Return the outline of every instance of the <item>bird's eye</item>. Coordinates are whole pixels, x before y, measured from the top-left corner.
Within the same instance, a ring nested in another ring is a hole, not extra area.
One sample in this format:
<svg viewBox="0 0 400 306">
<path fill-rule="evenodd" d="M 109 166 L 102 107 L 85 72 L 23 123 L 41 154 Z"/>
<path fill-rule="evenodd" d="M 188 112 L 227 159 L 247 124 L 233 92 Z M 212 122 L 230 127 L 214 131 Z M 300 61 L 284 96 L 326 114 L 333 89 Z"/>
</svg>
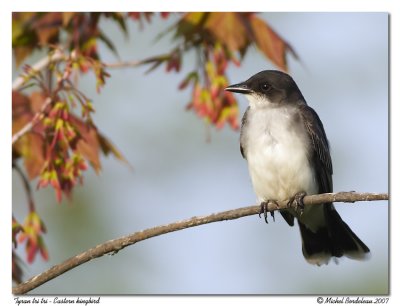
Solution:
<svg viewBox="0 0 400 306">
<path fill-rule="evenodd" d="M 262 83 L 261 86 L 261 90 L 265 92 L 267 92 L 272 88 L 270 84 L 266 83 Z"/>
</svg>

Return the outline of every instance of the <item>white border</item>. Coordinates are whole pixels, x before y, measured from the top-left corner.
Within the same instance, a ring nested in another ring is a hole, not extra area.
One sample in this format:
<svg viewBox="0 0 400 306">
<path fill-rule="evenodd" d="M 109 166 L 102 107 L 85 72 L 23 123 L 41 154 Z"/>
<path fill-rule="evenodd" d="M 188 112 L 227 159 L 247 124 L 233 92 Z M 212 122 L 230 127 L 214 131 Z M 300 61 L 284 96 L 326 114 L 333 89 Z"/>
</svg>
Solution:
<svg viewBox="0 0 400 306">
<path fill-rule="evenodd" d="M 84 1 L 24 0 L 16 1 L 2 1 L 0 11 L 0 27 L 1 31 L 0 41 L 2 53 L 0 57 L 1 77 L 0 85 L 3 96 L 0 125 L 0 164 L 2 199 L 0 215 L 3 219 L 0 223 L 0 228 L 3 250 L 0 254 L 0 260 L 7 263 L 8 269 L 1 269 L 5 274 L 2 279 L 8 280 L 0 286 L 1 290 L 0 296 L 5 305 L 15 304 L 11 291 L 10 269 L 11 255 L 7 249 L 10 243 L 11 231 L 10 227 L 11 205 L 11 168 L 9 164 L 11 153 L 9 146 L 11 139 L 11 49 L 10 45 L 11 37 L 11 11 L 163 11 L 268 11 L 277 12 L 295 11 L 318 12 L 390 12 L 391 92 L 391 183 L 391 216 L 396 216 L 391 221 L 391 260 L 390 305 L 400 303 L 399 295 L 398 266 L 397 260 L 400 256 L 396 236 L 392 233 L 399 233 L 399 204 L 395 202 L 398 198 L 398 181 L 396 172 L 399 167 L 398 130 L 400 97 L 399 92 L 399 69 L 400 11 L 398 7 L 398 1 L 366 0 L 303 0 L 262 1 L 256 0 L 237 1 L 213 0 L 190 1 L 184 0 L 157 0 L 135 1 L 122 0 L 102 1 L 88 0 Z M 295 303 L 316 305 L 316 297 L 258 296 L 236 297 L 123 297 L 108 297 L 101 298 L 101 305 L 128 305 L 135 303 L 142 305 L 149 305 L 159 301 L 164 305 L 201 305 L 205 303 L 228 303 L 232 305 L 252 304 L 257 305 L 282 305 L 295 302 Z M 372 227 L 374 220 L 369 220 Z"/>
</svg>

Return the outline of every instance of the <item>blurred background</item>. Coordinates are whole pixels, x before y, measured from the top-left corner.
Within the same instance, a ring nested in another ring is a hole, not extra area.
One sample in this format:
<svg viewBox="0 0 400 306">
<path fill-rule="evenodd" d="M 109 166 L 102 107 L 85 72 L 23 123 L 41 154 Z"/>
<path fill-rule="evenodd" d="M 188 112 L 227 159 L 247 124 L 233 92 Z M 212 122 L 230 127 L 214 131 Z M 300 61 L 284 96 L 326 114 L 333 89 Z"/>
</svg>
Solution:
<svg viewBox="0 0 400 306">
<path fill-rule="evenodd" d="M 50 255 L 48 263 L 37 257 L 33 265 L 24 265 L 26 279 L 104 241 L 148 228 L 180 220 L 255 204 L 255 199 L 245 161 L 239 152 L 239 134 L 226 127 L 219 131 L 209 127 L 193 113 L 185 111 L 190 92 L 177 90 L 179 83 L 195 64 L 195 55 L 184 58 L 183 72 L 167 74 L 161 69 L 145 75 L 146 67 L 109 70 L 111 77 L 100 94 L 96 94 L 94 77 L 86 76 L 81 79 L 80 88 L 94 100 L 96 111 L 94 118 L 101 131 L 113 141 L 133 167 L 133 171 L 124 164 L 112 158 L 102 158 L 103 171 L 99 177 L 91 170 L 86 172 L 84 186 L 74 189 L 73 201 L 57 204 L 53 189 L 44 189 L 34 193 L 37 208 L 48 229 L 45 239 Z M 335 205 L 343 219 L 371 250 L 371 259 L 362 262 L 341 258 L 338 263 L 320 267 L 310 265 L 303 258 L 298 226 L 291 227 L 278 215 L 275 222 L 266 223 L 255 215 L 231 221 L 209 224 L 156 237 L 126 248 L 113 256 L 105 256 L 82 265 L 33 290 L 32 294 L 352 294 L 386 294 L 389 290 L 388 202 L 373 202 Z M 302 61 L 289 57 L 289 69 L 307 101 L 319 114 L 330 142 L 334 171 L 334 191 L 388 192 L 388 13 L 263 13 L 262 17 L 296 50 Z M 172 16 L 166 20 L 156 18 L 142 31 L 137 23 L 129 23 L 129 39 L 114 24 L 105 20 L 101 26 L 117 47 L 121 60 L 139 60 L 172 48 L 171 35 L 156 42 L 156 35 L 179 18 Z M 232 83 L 237 83 L 262 70 L 275 68 L 256 50 L 251 49 L 241 67 L 230 67 L 229 74 Z M 26 214 L 26 197 L 19 177 L 13 173 L 13 211 L 16 218 L 22 220 Z M 100 52 L 105 62 L 113 63 L 119 61 L 105 46 Z M 247 106 L 246 98 L 238 97 L 242 116 Z M 44 54 L 36 54 L 28 63 L 35 63 Z M 25 258 L 22 244 L 16 253 Z M 14 68 L 13 79 L 19 74 Z"/>
</svg>

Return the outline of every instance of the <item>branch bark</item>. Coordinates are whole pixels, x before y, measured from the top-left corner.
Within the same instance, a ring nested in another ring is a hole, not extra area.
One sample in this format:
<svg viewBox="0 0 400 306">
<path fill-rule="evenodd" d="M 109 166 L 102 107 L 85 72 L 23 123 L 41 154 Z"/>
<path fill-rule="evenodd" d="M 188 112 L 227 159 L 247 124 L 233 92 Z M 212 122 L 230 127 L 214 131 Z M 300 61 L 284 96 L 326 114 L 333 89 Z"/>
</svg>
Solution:
<svg viewBox="0 0 400 306">
<path fill-rule="evenodd" d="M 150 61 L 146 60 L 136 60 L 131 61 L 124 61 L 113 63 L 103 63 L 104 67 L 109 68 L 135 68 L 148 63 Z"/>
<path fill-rule="evenodd" d="M 210 223 L 235 219 L 251 215 L 258 214 L 260 209 L 258 205 L 230 210 L 201 217 L 194 217 L 184 220 L 175 222 L 165 225 L 158 226 L 105 242 L 74 256 L 38 275 L 33 277 L 25 282 L 13 287 L 12 294 L 24 294 L 66 272 L 84 263 L 107 254 L 115 254 L 122 249 L 128 246 L 153 237 L 188 228 Z M 389 197 L 387 193 L 372 193 L 339 192 L 340 193 L 330 193 L 306 196 L 304 199 L 304 205 L 313 205 L 331 202 L 348 202 L 388 200 Z M 278 202 L 279 207 L 271 206 L 268 210 L 273 211 L 286 208 L 287 201 Z"/>
</svg>

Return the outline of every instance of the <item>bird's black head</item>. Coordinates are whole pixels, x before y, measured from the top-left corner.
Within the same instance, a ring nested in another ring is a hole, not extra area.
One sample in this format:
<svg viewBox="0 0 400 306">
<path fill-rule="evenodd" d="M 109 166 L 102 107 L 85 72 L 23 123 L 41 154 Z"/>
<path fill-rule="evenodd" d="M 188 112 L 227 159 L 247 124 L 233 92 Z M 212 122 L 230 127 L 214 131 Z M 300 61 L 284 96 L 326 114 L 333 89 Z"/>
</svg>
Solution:
<svg viewBox="0 0 400 306">
<path fill-rule="evenodd" d="M 257 104 L 270 103 L 276 104 L 287 103 L 294 103 L 298 101 L 305 101 L 299 89 L 293 79 L 288 74 L 275 70 L 265 70 L 254 75 L 244 82 L 237 84 L 228 86 L 225 90 L 233 92 L 245 94 L 250 101 L 256 101 Z"/>
</svg>

